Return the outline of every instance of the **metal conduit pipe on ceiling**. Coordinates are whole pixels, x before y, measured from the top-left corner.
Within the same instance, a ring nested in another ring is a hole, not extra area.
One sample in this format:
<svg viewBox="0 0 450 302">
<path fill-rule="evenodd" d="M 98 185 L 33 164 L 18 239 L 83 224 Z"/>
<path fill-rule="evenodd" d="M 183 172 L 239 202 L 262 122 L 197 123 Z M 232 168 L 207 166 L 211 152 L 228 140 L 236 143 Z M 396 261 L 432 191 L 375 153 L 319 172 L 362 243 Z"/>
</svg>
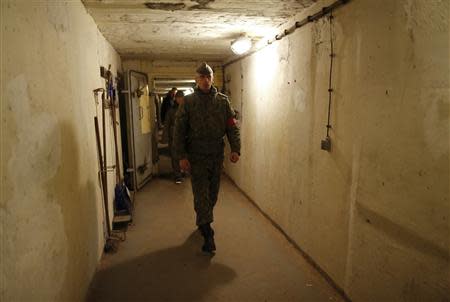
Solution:
<svg viewBox="0 0 450 302">
<path fill-rule="evenodd" d="M 316 21 L 330 13 L 337 8 L 351 1 L 349 0 L 338 0 L 328 6 L 324 7 L 316 13 L 312 15 L 307 16 L 307 17 L 300 21 L 295 22 L 295 24 L 287 29 L 285 29 L 282 33 L 278 34 L 273 38 L 268 40 L 266 44 L 262 47 L 254 50 L 242 56 L 228 62 L 222 65 L 223 70 L 224 72 L 226 67 L 247 57 L 257 52 L 267 46 L 283 38 L 292 33 L 297 29 L 311 22 Z"/>
</svg>

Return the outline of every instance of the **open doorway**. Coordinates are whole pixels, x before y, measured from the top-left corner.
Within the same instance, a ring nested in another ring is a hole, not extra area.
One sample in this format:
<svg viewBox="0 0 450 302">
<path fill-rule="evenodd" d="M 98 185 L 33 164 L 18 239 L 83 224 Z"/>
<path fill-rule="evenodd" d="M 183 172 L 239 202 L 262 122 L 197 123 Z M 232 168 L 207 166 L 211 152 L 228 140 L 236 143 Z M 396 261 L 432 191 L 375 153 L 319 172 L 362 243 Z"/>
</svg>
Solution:
<svg viewBox="0 0 450 302">
<path fill-rule="evenodd" d="M 158 101 L 158 123 L 159 127 L 158 138 L 158 154 L 163 156 L 159 171 L 161 175 L 167 174 L 171 170 L 169 166 L 164 164 L 165 160 L 170 158 L 170 151 L 168 146 L 168 142 L 163 141 L 162 137 L 164 129 L 164 124 L 161 110 L 164 99 L 173 88 L 183 91 L 185 95 L 193 93 L 195 85 L 195 79 L 191 78 L 155 78 L 153 82 L 153 88 L 152 93 L 156 95 L 155 99 L 159 100 Z"/>
</svg>

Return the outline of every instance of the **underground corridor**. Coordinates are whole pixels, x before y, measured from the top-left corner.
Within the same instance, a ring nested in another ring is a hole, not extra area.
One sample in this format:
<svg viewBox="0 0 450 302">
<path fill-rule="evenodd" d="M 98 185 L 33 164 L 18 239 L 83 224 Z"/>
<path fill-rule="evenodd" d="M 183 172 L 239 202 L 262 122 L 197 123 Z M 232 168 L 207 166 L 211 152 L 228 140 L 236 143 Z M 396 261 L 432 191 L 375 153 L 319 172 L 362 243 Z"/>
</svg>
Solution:
<svg viewBox="0 0 450 302">
<path fill-rule="evenodd" d="M 274 1 L 192 0 L 1 0 L 1 26 L 0 231 L 0 301 L 229 301 L 244 302 L 269 301 L 439 302 L 450 301 L 450 122 L 450 0 L 280 0 Z"/>
</svg>

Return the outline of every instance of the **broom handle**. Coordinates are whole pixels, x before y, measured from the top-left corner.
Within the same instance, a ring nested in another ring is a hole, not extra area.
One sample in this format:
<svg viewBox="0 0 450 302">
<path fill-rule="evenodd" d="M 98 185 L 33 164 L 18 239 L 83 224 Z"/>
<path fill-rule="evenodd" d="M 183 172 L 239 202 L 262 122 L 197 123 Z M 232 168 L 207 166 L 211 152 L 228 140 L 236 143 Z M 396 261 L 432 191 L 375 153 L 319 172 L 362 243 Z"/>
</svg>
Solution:
<svg viewBox="0 0 450 302">
<path fill-rule="evenodd" d="M 106 222 L 107 228 L 107 236 L 110 237 L 111 230 L 110 229 L 109 219 L 108 200 L 106 182 L 106 173 L 103 169 L 104 165 L 103 163 L 101 143 L 100 142 L 100 135 L 99 130 L 98 119 L 95 115 L 94 119 L 96 138 L 97 148 L 100 166 L 101 172 L 102 188 L 103 192 L 103 196 L 105 207 Z"/>
<path fill-rule="evenodd" d="M 104 185 L 106 193 L 106 196 L 108 196 L 108 192 L 107 167 L 107 162 L 106 141 L 106 121 L 105 117 L 106 103 L 105 93 L 103 90 L 102 97 L 102 122 L 103 142 L 103 170 L 105 181 Z M 105 206 L 107 214 L 108 226 L 108 233 L 110 229 L 109 222 L 109 211 L 108 198 L 106 198 L 106 202 Z M 109 233 L 108 236 L 110 235 Z"/>
<path fill-rule="evenodd" d="M 115 97 L 116 96 L 112 95 L 111 102 L 111 111 L 113 127 L 114 139 L 115 147 L 116 167 L 116 182 L 117 184 L 120 183 L 120 169 L 119 156 L 117 138 L 116 119 L 116 112 L 115 101 Z"/>
</svg>

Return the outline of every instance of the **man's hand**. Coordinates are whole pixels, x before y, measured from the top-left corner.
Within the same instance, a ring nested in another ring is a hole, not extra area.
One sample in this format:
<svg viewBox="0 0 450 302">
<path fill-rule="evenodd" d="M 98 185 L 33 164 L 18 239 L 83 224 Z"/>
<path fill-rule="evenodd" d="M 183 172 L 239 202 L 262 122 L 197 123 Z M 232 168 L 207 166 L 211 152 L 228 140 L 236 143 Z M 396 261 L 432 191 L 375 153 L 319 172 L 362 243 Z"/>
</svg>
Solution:
<svg viewBox="0 0 450 302">
<path fill-rule="evenodd" d="M 230 160 L 233 164 L 234 163 L 238 162 L 240 157 L 238 153 L 236 152 L 231 152 L 230 156 Z"/>
<path fill-rule="evenodd" d="M 189 159 L 181 159 L 179 162 L 180 168 L 182 172 L 190 172 L 191 168 L 190 164 L 188 160 Z"/>
</svg>

